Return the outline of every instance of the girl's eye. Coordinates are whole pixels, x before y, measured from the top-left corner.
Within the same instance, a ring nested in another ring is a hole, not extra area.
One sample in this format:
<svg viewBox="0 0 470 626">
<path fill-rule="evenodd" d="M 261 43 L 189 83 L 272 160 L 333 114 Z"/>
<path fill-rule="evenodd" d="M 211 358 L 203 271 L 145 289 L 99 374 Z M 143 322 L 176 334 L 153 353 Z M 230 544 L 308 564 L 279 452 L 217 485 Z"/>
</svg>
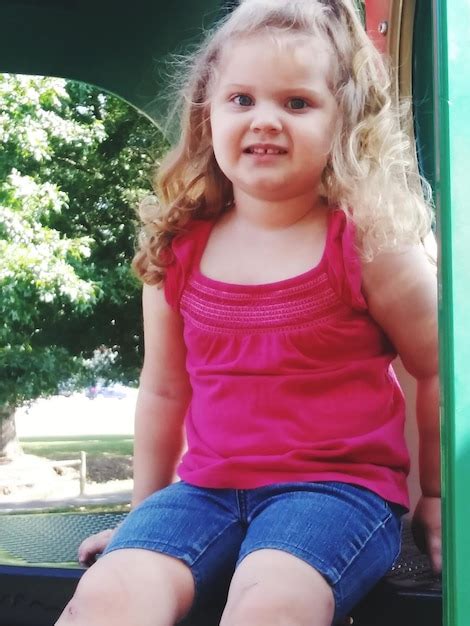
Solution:
<svg viewBox="0 0 470 626">
<path fill-rule="evenodd" d="M 309 105 L 307 101 L 302 98 L 291 98 L 288 102 L 288 108 L 295 110 L 300 110 L 308 107 Z"/>
<path fill-rule="evenodd" d="M 250 96 L 243 94 L 239 94 L 232 98 L 232 102 L 239 105 L 243 107 L 251 106 L 253 104 L 253 100 Z"/>
</svg>

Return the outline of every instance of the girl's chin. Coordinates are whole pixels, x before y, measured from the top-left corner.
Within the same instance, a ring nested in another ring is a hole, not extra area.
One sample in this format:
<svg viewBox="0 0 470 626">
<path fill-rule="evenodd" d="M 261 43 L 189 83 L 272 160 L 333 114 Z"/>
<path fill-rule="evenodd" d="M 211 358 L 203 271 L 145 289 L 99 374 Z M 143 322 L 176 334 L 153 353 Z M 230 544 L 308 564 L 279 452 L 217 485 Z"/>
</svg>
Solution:
<svg viewBox="0 0 470 626">
<path fill-rule="evenodd" d="M 267 192 L 281 191 L 291 184 L 291 178 L 278 170 L 278 171 L 250 171 L 247 176 L 242 176 L 233 181 L 234 186 L 243 189 L 247 191 L 256 192 L 260 191 Z"/>
</svg>

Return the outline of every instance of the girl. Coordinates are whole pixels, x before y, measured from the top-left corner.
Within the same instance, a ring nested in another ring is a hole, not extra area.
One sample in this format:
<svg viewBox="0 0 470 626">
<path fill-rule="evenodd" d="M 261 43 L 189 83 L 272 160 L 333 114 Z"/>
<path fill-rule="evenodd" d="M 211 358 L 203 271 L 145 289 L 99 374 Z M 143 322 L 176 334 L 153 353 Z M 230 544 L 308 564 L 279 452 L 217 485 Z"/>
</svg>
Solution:
<svg viewBox="0 0 470 626">
<path fill-rule="evenodd" d="M 413 154 L 391 105 L 390 82 L 382 60 L 366 36 L 351 0 L 246 0 L 210 37 L 194 60 L 185 92 L 181 141 L 161 168 L 158 206 L 144 206 L 145 232 L 134 264 L 144 283 L 145 359 L 136 411 L 133 510 L 119 529 L 92 537 L 81 545 L 79 557 L 84 562 L 106 547 L 103 557 L 83 576 L 76 593 L 57 624 L 80 626 L 171 626 L 208 598 L 216 583 L 231 580 L 222 626 L 325 626 L 342 619 L 391 566 L 400 549 L 400 516 L 408 506 L 406 479 L 409 463 L 403 436 L 404 401 L 390 363 L 397 353 L 417 380 L 422 496 L 414 519 L 424 528 L 434 569 L 440 569 L 440 516 L 436 278 L 421 242 L 430 229 L 430 215 L 413 162 Z M 177 470 L 182 481 L 170 484 L 183 447 L 183 423 L 189 445 Z"/>
</svg>

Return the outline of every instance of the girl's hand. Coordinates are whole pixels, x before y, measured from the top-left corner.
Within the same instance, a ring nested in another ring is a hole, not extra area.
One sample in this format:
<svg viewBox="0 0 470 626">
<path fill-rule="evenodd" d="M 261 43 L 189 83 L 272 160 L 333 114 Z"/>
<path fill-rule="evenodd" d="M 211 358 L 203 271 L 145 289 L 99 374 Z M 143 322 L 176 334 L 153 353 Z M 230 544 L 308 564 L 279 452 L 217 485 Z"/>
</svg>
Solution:
<svg viewBox="0 0 470 626">
<path fill-rule="evenodd" d="M 441 572 L 442 568 L 441 518 L 441 497 L 421 496 L 413 516 L 412 527 L 413 536 L 416 544 L 422 552 L 426 552 L 430 560 L 433 571 L 437 574 Z"/>
<path fill-rule="evenodd" d="M 78 549 L 78 559 L 81 565 L 90 566 L 95 562 L 97 554 L 102 553 L 110 541 L 113 535 L 117 529 L 107 529 L 99 533 L 92 535 L 84 540 L 80 545 Z"/>
</svg>

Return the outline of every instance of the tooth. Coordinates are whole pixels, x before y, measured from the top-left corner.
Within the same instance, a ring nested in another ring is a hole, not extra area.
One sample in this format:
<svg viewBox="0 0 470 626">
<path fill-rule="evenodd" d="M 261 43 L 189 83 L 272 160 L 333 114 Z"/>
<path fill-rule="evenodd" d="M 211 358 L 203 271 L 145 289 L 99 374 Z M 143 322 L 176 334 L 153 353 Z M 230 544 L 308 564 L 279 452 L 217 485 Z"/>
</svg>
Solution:
<svg viewBox="0 0 470 626">
<path fill-rule="evenodd" d="M 282 150 L 273 148 L 268 148 L 254 147 L 250 149 L 250 152 L 253 153 L 263 155 L 270 154 L 268 155 L 279 154 L 283 154 Z"/>
</svg>

